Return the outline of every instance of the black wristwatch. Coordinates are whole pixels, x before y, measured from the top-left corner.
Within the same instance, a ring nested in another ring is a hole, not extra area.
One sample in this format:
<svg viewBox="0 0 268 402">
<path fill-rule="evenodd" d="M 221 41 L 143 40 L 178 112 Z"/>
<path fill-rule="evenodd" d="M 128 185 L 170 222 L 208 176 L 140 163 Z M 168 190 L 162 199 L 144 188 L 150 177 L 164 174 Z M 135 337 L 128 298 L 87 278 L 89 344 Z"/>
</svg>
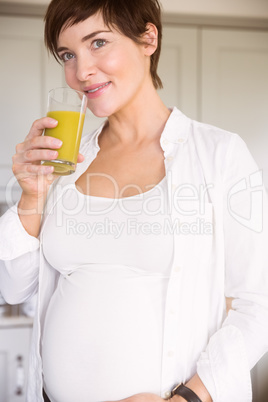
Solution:
<svg viewBox="0 0 268 402">
<path fill-rule="evenodd" d="M 173 395 L 178 395 L 183 397 L 186 401 L 191 402 L 202 402 L 200 398 L 190 389 L 183 384 L 182 383 L 178 385 L 171 391 L 171 397 L 175 396 Z"/>
</svg>

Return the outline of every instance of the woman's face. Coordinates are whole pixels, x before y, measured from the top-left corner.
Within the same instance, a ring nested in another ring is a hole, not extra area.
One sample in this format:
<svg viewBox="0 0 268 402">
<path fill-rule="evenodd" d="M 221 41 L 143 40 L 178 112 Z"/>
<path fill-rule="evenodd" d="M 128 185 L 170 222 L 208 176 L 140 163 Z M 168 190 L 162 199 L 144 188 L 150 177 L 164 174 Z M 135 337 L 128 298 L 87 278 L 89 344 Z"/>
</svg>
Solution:
<svg viewBox="0 0 268 402">
<path fill-rule="evenodd" d="M 99 13 L 83 21 L 63 30 L 60 34 L 58 42 L 58 54 L 63 61 L 66 81 L 71 88 L 85 92 L 88 99 L 88 107 L 97 117 L 107 117 L 135 104 L 134 102 L 142 102 L 142 90 L 151 81 L 150 70 L 150 55 L 148 55 L 148 46 L 141 45 L 137 44 L 129 38 L 114 29 L 109 28 L 105 25 L 102 17 Z"/>
</svg>

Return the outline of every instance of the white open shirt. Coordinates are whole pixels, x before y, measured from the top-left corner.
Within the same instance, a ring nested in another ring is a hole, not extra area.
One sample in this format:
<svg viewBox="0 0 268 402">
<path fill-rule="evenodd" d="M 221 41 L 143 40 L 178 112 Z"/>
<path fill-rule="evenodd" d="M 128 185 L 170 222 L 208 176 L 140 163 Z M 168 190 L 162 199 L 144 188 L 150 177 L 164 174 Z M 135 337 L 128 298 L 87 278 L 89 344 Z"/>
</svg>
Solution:
<svg viewBox="0 0 268 402">
<path fill-rule="evenodd" d="M 197 371 L 215 402 L 248 402 L 252 400 L 250 370 L 268 349 L 268 234 L 266 193 L 262 184 L 262 177 L 244 142 L 237 135 L 191 120 L 174 107 L 159 141 L 164 151 L 171 219 L 174 225 L 174 251 L 171 274 L 168 285 L 165 310 L 162 362 L 161 397 L 168 398 L 171 389 L 178 383 L 186 381 Z M 22 303 L 38 291 L 38 308 L 34 324 L 27 402 L 42 402 L 42 363 L 39 350 L 45 314 L 50 299 L 57 285 L 58 273 L 45 261 L 42 250 L 42 231 L 46 222 L 46 217 L 60 198 L 65 186 L 75 182 L 97 155 L 100 129 L 83 139 L 81 150 L 86 159 L 71 176 L 61 178 L 53 184 L 45 208 L 40 239 L 33 238 L 23 229 L 17 214 L 17 206 L 13 206 L 0 220 L 0 291 L 7 302 L 12 304 Z M 234 298 L 230 312 L 226 317 L 225 296 Z"/>
</svg>

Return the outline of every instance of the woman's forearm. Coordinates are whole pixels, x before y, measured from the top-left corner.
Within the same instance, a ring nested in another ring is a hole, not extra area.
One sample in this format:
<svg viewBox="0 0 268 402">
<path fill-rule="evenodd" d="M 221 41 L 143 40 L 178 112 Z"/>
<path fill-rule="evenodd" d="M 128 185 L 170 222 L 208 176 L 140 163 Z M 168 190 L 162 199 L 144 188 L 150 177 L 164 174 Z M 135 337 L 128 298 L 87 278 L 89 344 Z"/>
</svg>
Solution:
<svg viewBox="0 0 268 402">
<path fill-rule="evenodd" d="M 42 214 L 45 202 L 45 197 L 39 198 L 35 198 L 23 195 L 22 195 L 18 205 L 18 214 L 21 222 L 25 230 L 32 236 L 37 237 L 39 236 L 41 221 Z"/>
<path fill-rule="evenodd" d="M 202 402 L 212 402 L 212 399 L 208 391 L 198 375 L 199 374 L 195 374 L 185 385 L 186 386 L 192 390 L 199 398 Z M 173 401 L 176 402 L 185 402 L 185 400 L 182 396 L 176 395 L 170 399 Z"/>
</svg>

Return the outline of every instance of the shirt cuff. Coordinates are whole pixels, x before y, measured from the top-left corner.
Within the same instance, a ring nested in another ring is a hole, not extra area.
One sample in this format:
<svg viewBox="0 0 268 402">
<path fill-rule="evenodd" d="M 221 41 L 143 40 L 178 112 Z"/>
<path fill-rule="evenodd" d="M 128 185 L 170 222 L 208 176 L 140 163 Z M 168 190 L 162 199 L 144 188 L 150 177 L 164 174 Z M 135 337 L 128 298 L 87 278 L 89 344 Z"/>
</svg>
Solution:
<svg viewBox="0 0 268 402">
<path fill-rule="evenodd" d="M 209 392 L 214 402 L 231 402 L 235 396 L 237 402 L 252 402 L 252 395 L 250 371 L 243 337 L 239 329 L 234 326 L 229 325 L 222 328 L 211 337 L 209 343 L 205 352 L 201 354 L 197 364 L 197 373 Z"/>
<path fill-rule="evenodd" d="M 34 251 L 38 249 L 40 244 L 39 239 L 28 234 L 24 228 L 19 218 L 17 209 L 18 203 L 17 203 L 6 212 L 0 219 L 0 260 L 11 260 L 16 258 L 26 253 Z"/>
</svg>

